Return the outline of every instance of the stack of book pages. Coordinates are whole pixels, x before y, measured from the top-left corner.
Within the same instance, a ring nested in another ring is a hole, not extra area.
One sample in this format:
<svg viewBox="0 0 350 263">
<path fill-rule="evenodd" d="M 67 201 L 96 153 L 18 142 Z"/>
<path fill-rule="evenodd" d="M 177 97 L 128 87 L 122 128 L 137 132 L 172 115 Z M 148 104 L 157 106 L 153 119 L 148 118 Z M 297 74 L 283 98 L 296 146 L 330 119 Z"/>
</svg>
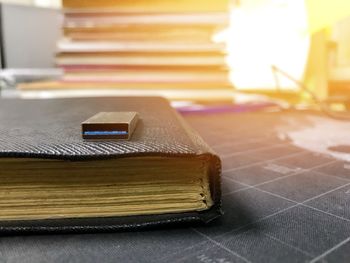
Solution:
<svg viewBox="0 0 350 263">
<path fill-rule="evenodd" d="M 64 20 L 63 26 L 64 38 L 59 41 L 56 62 L 57 66 L 63 69 L 63 77 L 57 81 L 49 81 L 18 85 L 22 95 L 27 97 L 51 94 L 56 97 L 75 96 L 136 95 L 160 95 L 173 99 L 223 99 L 231 96 L 233 89 L 229 79 L 229 72 L 226 62 L 226 48 L 224 42 L 215 41 L 215 36 L 225 29 L 229 22 L 229 0 L 178 0 L 174 1 L 166 0 L 137 0 L 133 1 L 117 0 L 63 0 Z"/>
</svg>

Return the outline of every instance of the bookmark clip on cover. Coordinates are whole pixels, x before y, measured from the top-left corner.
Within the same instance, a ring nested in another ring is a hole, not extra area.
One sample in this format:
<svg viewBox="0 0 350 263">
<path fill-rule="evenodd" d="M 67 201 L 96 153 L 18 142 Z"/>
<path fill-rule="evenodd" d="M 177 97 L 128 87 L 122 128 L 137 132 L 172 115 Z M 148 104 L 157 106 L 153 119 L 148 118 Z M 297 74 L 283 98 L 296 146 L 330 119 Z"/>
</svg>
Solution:
<svg viewBox="0 0 350 263">
<path fill-rule="evenodd" d="M 120 139 L 124 140 L 128 140 L 131 138 L 132 134 L 136 127 L 138 119 L 138 112 L 100 112 L 82 123 L 82 135 L 83 139 L 104 140 L 104 139 L 111 140 Z"/>
</svg>

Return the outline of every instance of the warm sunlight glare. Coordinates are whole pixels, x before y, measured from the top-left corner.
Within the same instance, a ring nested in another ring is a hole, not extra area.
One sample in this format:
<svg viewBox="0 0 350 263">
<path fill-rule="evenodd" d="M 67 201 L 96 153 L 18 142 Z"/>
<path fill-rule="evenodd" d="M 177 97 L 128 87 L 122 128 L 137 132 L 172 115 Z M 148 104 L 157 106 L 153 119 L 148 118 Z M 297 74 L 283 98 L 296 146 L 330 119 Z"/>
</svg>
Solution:
<svg viewBox="0 0 350 263">
<path fill-rule="evenodd" d="M 316 32 L 321 29 L 328 26 L 333 24 L 338 21 L 349 16 L 350 12 L 350 0 L 306 0 L 306 4 L 308 16 L 308 31 L 312 33 Z"/>
<path fill-rule="evenodd" d="M 276 79 L 270 66 L 274 65 L 286 72 L 297 79 L 302 80 L 304 76 L 310 41 L 307 31 L 307 18 L 304 0 L 266 0 L 262 1 L 246 0 L 240 2 L 240 6 L 233 6 L 231 14 L 231 25 L 228 34 L 228 45 L 229 51 L 228 62 L 231 68 L 231 79 L 233 83 L 238 90 L 277 90 Z M 278 74 L 279 87 L 284 90 L 299 90 L 296 84 Z"/>
</svg>

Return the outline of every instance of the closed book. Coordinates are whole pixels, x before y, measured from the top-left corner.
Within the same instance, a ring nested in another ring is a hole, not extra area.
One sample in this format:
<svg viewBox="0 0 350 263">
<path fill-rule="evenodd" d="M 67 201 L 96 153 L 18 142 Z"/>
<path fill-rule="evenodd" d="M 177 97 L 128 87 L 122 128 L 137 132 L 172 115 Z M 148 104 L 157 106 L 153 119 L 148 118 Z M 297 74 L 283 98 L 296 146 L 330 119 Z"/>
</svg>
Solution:
<svg viewBox="0 0 350 263">
<path fill-rule="evenodd" d="M 188 67 L 195 67 L 199 68 L 210 67 L 222 67 L 226 62 L 226 57 L 225 53 L 221 52 L 197 53 L 190 53 L 172 52 L 168 53 L 164 52 L 135 52 L 131 53 L 123 52 L 99 52 L 95 53 L 91 52 L 76 52 L 72 53 L 63 53 L 57 54 L 55 62 L 59 66 L 105 66 L 104 70 L 106 71 L 113 66 L 119 66 L 123 68 L 133 66 L 146 68 L 152 70 L 152 67 L 158 67 L 163 70 L 164 68 L 173 70 L 175 69 L 169 67 L 179 67 L 184 70 L 188 70 Z M 74 68 L 78 70 L 78 67 Z"/>
<path fill-rule="evenodd" d="M 176 25 L 162 24 L 153 25 L 137 24 L 127 25 L 111 25 L 101 26 L 103 25 L 85 27 L 69 26 L 67 27 L 63 26 L 63 33 L 65 37 L 75 40 L 85 40 L 96 38 L 106 40 L 110 39 L 121 40 L 140 40 L 152 38 L 157 41 L 161 41 L 165 39 L 173 39 L 175 40 L 183 38 L 190 38 L 208 41 L 212 41 L 212 35 L 216 34 L 226 28 L 226 26 L 219 26 L 216 24 L 209 25 L 203 24 L 199 25 L 191 24 L 180 24 Z"/>
<path fill-rule="evenodd" d="M 140 70 L 138 71 L 130 72 L 104 73 L 106 74 L 100 73 L 66 73 L 62 79 L 62 80 L 70 82 L 82 82 L 105 83 L 172 83 L 195 84 L 213 84 L 211 85 L 219 84 L 217 85 L 224 84 L 229 85 L 229 80 L 227 72 L 206 72 L 205 71 L 206 75 L 201 75 L 204 71 L 194 72 L 182 72 L 150 71 L 146 70 L 144 71 Z"/>
<path fill-rule="evenodd" d="M 83 27 L 95 27 L 118 26 L 133 26 L 140 25 L 141 27 L 146 25 L 151 26 L 168 25 L 172 27 L 175 26 L 187 25 L 196 26 L 208 26 L 212 25 L 223 26 L 229 24 L 229 14 L 225 12 L 191 13 L 139 13 L 130 13 L 122 14 L 117 12 L 115 13 L 108 13 L 98 12 L 96 13 L 78 13 L 74 14 L 66 13 L 64 20 L 64 26 L 68 28 Z"/>
<path fill-rule="evenodd" d="M 58 42 L 57 47 L 59 52 L 66 53 L 74 53 L 78 52 L 83 53 L 111 52 L 124 52 L 128 53 L 137 52 L 161 52 L 165 53 L 174 52 L 174 53 L 179 52 L 191 54 L 192 53 L 200 53 L 221 52 L 225 51 L 225 44 L 221 43 L 195 43 L 177 42 L 173 43 L 173 42 L 168 43 L 147 41 L 148 42 L 143 42 L 135 41 L 137 42 L 123 41 L 73 41 L 65 39 Z"/>
<path fill-rule="evenodd" d="M 0 210 L 0 233 L 33 232 L 73 232 L 112 231 L 170 224 L 208 222 L 220 215 L 220 178 L 221 166 L 219 158 L 170 106 L 165 99 L 153 97 L 120 97 L 116 98 L 89 98 L 37 100 L 2 99 L 0 105 Z M 98 112 L 121 112 L 138 112 L 139 121 L 130 140 L 83 140 L 81 133 L 81 123 Z"/>
<path fill-rule="evenodd" d="M 63 0 L 62 4 L 65 9 L 94 10 L 104 10 L 110 11 L 112 8 L 119 12 L 208 12 L 227 11 L 229 7 L 229 0 L 180 0 L 175 1 L 163 0 L 139 0 L 135 1 L 115 0 L 101 0 L 97 1 L 91 0 Z"/>
<path fill-rule="evenodd" d="M 97 90 L 97 92 L 101 90 L 114 90 L 121 91 L 123 90 L 130 94 L 139 94 L 136 91 L 144 90 L 149 91 L 150 95 L 154 91 L 161 90 L 174 91 L 179 90 L 184 93 L 190 90 L 199 93 L 203 91 L 210 91 L 213 95 L 221 91 L 226 91 L 231 93 L 232 96 L 234 90 L 231 83 L 227 82 L 211 83 L 204 83 L 196 82 L 183 84 L 185 83 L 167 82 L 137 82 L 137 80 L 131 83 L 112 82 L 108 82 L 76 81 L 71 81 L 59 80 L 57 81 L 44 81 L 21 83 L 18 84 L 17 87 L 20 91 L 39 90 L 45 91 L 64 90 L 71 90 L 75 89 L 86 90 Z"/>
<path fill-rule="evenodd" d="M 212 40 L 212 36 L 223 29 L 222 28 L 209 25 L 202 25 L 198 26 L 192 25 L 157 25 L 152 26 L 148 25 L 143 26 L 138 24 L 136 25 L 123 25 L 107 26 L 85 27 L 63 27 L 64 36 L 67 38 L 78 41 L 96 40 L 121 41 L 144 41 L 150 39 L 151 35 L 153 41 L 178 41 L 181 39 L 192 39 L 192 41 L 201 42 L 209 42 Z"/>
</svg>

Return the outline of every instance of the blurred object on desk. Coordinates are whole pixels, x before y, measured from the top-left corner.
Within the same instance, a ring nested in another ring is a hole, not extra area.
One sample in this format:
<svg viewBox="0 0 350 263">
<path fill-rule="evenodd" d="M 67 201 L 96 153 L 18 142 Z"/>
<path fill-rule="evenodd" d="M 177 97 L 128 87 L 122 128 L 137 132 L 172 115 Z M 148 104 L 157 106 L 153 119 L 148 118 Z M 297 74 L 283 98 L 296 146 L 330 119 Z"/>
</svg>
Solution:
<svg viewBox="0 0 350 263">
<path fill-rule="evenodd" d="M 5 69 L 0 71 L 0 93 L 1 97 L 21 97 L 17 89 L 14 88 L 22 83 L 28 83 L 46 80 L 56 80 L 61 78 L 63 74 L 63 70 L 56 68 L 36 69 L 30 68 L 32 69 Z"/>
<path fill-rule="evenodd" d="M 350 30 L 349 32 L 350 24 L 350 17 L 348 17 L 337 23 L 333 28 L 332 35 L 331 33 L 332 46 L 330 46 L 330 63 L 329 86 L 329 95 L 333 98 L 338 98 L 338 100 L 345 100 L 347 105 L 348 109 L 350 109 L 350 44 Z"/>
<path fill-rule="evenodd" d="M 55 9 L 43 8 L 0 3 L 0 15 L 1 19 L 0 26 L 1 68 L 50 68 L 54 66 L 54 62 L 51 57 L 55 51 L 55 45 L 61 34 L 59 27 L 62 17 L 59 10 Z"/>
</svg>

